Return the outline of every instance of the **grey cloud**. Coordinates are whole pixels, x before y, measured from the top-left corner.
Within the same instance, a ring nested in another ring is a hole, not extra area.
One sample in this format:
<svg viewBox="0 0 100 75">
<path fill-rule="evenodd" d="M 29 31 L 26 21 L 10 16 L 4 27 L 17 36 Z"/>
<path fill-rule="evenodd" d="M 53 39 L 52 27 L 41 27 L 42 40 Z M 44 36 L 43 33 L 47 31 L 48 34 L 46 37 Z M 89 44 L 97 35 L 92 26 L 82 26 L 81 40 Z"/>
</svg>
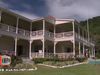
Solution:
<svg viewBox="0 0 100 75">
<path fill-rule="evenodd" d="M 79 20 L 80 18 L 82 20 L 96 16 L 99 16 L 100 14 L 100 7 L 99 9 L 100 5 L 100 0 L 45 0 L 49 9 L 49 13 L 47 14 L 52 15 L 58 18 L 74 18 Z"/>
</svg>

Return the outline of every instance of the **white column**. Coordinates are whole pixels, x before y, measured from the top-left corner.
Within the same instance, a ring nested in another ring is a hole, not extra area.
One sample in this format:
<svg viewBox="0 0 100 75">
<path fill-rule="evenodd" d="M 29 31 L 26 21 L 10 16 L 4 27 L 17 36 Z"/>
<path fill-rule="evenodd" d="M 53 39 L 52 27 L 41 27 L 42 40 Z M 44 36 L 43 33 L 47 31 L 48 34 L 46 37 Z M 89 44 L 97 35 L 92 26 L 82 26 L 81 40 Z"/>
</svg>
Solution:
<svg viewBox="0 0 100 75">
<path fill-rule="evenodd" d="M 43 41 L 42 39 L 43 45 L 43 49 L 42 47 L 43 53 L 43 59 L 45 55 L 45 20 L 43 20 Z"/>
<path fill-rule="evenodd" d="M 30 24 L 30 36 L 31 38 L 32 30 L 32 21 Z"/>
<path fill-rule="evenodd" d="M 87 18 L 87 29 L 88 39 L 88 43 L 90 41 L 90 37 L 89 30 L 89 20 Z"/>
<path fill-rule="evenodd" d="M 92 56 L 93 58 L 94 54 L 94 50 L 93 47 L 90 46 L 90 55 L 89 53 L 90 57 Z"/>
<path fill-rule="evenodd" d="M 56 43 L 55 38 L 56 40 L 55 34 L 56 36 L 55 32 L 56 34 L 56 27 L 54 25 L 54 56 L 56 53 Z"/>
<path fill-rule="evenodd" d="M 15 57 L 17 54 L 17 43 L 18 39 L 17 38 L 13 39 L 15 40 Z"/>
<path fill-rule="evenodd" d="M 83 45 L 83 57 L 85 55 L 85 51 L 84 44 Z"/>
<path fill-rule="evenodd" d="M 2 11 L 0 9 L 0 23 L 1 21 Z"/>
<path fill-rule="evenodd" d="M 81 54 L 81 43 L 79 41 L 79 57 Z"/>
<path fill-rule="evenodd" d="M 17 42 L 18 40 L 16 36 L 15 41 L 15 57 L 17 54 Z M 18 32 L 18 22 L 19 18 L 17 17 L 16 29 L 16 35 Z"/>
<path fill-rule="evenodd" d="M 85 39 L 84 30 L 82 30 L 83 39 Z"/>
<path fill-rule="evenodd" d="M 16 35 L 18 32 L 18 26 L 19 22 L 18 24 L 19 20 L 19 17 L 17 17 L 16 29 Z"/>
<path fill-rule="evenodd" d="M 79 57 L 81 54 L 80 48 L 81 46 L 80 40 L 79 43 Z M 78 33 L 80 37 L 80 27 L 78 25 Z"/>
<path fill-rule="evenodd" d="M 80 37 L 80 26 L 78 24 L 78 33 Z"/>
<path fill-rule="evenodd" d="M 30 40 L 29 43 L 29 58 L 32 59 L 31 52 L 32 42 L 34 41 Z"/>
<path fill-rule="evenodd" d="M 43 59 L 45 56 L 45 40 L 42 40 L 43 44 L 42 48 L 43 52 Z"/>
<path fill-rule="evenodd" d="M 72 22 L 73 28 L 73 54 L 75 57 L 75 26 L 74 21 Z"/>
<path fill-rule="evenodd" d="M 94 58 L 95 56 L 95 45 L 93 49 L 94 53 Z"/>
<path fill-rule="evenodd" d="M 56 43 L 58 43 L 54 41 L 54 56 L 56 53 Z"/>
</svg>

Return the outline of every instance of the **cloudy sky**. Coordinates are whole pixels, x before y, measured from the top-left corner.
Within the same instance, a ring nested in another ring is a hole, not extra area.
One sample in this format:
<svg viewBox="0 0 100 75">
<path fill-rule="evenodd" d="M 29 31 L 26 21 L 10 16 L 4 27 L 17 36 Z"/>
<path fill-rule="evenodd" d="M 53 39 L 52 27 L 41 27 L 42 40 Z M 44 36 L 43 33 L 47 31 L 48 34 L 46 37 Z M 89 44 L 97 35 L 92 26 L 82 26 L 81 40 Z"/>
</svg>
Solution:
<svg viewBox="0 0 100 75">
<path fill-rule="evenodd" d="M 3 7 L 11 10 L 15 12 L 31 19 L 33 19 L 46 16 L 50 15 L 55 17 L 58 18 L 73 18 L 79 20 L 85 20 L 89 18 L 96 17 L 94 16 L 99 16 L 100 14 L 100 0 L 0 0 L 0 7 Z"/>
</svg>

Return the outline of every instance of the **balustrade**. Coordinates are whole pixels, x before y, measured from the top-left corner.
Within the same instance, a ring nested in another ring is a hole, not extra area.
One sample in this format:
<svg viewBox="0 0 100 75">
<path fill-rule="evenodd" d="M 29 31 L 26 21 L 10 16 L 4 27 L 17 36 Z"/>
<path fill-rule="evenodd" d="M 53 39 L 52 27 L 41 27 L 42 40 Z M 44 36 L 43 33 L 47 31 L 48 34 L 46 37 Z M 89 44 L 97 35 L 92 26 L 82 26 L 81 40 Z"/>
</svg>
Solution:
<svg viewBox="0 0 100 75">
<path fill-rule="evenodd" d="M 15 51 L 5 50 L 3 50 L 1 51 L 0 52 L 2 54 L 14 55 L 15 53 Z"/>
<path fill-rule="evenodd" d="M 57 54 L 51 53 L 45 53 L 45 57 L 48 58 L 54 58 L 55 55 L 57 58 L 62 58 L 66 59 L 69 58 L 73 58 L 73 53 L 55 53 Z M 32 55 L 33 58 L 41 58 L 43 55 L 43 53 L 33 52 Z"/>
<path fill-rule="evenodd" d="M 55 55 L 59 58 L 65 58 L 65 59 L 69 58 L 73 58 L 73 53 L 56 53 Z"/>
<path fill-rule="evenodd" d="M 55 36 L 57 38 L 62 38 L 69 37 L 73 35 L 73 32 L 71 31 L 69 32 L 68 32 L 56 33 Z"/>
<path fill-rule="evenodd" d="M 46 30 L 45 35 L 48 37 L 54 38 L 54 33 L 50 32 Z"/>
<path fill-rule="evenodd" d="M 36 31 L 32 31 L 31 35 L 34 36 L 39 36 L 43 35 L 43 30 L 38 30 Z"/>
<path fill-rule="evenodd" d="M 12 33 L 16 33 L 17 35 L 16 31 L 16 27 L 5 24 L 0 23 L 0 30 L 5 31 Z M 30 36 L 30 31 L 25 30 L 20 28 L 18 28 L 18 34 L 26 36 Z"/>
<path fill-rule="evenodd" d="M 32 52 L 31 56 L 34 58 L 42 58 L 43 57 L 43 53 L 33 52 Z"/>
<path fill-rule="evenodd" d="M 34 36 L 32 37 L 39 36 L 43 36 L 43 30 L 32 31 L 30 35 L 30 32 L 30 31 L 19 28 L 18 29 L 18 33 L 16 33 L 16 27 L 12 26 L 6 24 L 0 23 L 0 30 L 5 31 L 12 33 L 13 33 L 25 36 L 31 36 L 29 35 Z M 48 36 L 50 38 L 54 38 L 55 35 L 55 38 L 63 38 L 73 36 L 73 31 L 66 32 L 58 33 L 57 33 L 54 35 L 55 34 L 46 30 L 45 31 L 45 35 L 48 39 Z M 81 40 L 86 41 L 84 42 L 88 42 L 88 39 L 85 38 L 76 33 L 75 32 L 75 37 L 80 39 Z M 90 40 L 91 44 L 92 43 L 94 42 Z"/>
</svg>

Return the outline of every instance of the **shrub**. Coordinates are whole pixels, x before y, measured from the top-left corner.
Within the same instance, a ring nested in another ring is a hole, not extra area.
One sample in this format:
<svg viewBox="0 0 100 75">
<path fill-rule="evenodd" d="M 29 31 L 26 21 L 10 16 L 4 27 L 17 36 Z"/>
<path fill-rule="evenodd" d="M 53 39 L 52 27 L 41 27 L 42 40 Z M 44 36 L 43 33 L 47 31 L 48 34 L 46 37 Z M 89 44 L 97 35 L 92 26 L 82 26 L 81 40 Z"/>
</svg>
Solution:
<svg viewBox="0 0 100 75">
<path fill-rule="evenodd" d="M 43 64 L 50 65 L 54 64 L 53 63 L 53 61 L 46 61 L 44 62 L 43 63 Z"/>
<path fill-rule="evenodd" d="M 15 67 L 15 68 L 22 69 L 26 69 L 35 68 L 35 66 L 31 64 L 27 63 L 19 63 L 21 64 L 17 64 Z"/>
<path fill-rule="evenodd" d="M 67 64 L 64 62 L 57 62 L 52 65 L 59 66 L 63 66 Z"/>
<path fill-rule="evenodd" d="M 100 53 L 98 53 L 100 52 L 96 53 L 96 57 L 100 59 Z"/>
<path fill-rule="evenodd" d="M 19 57 L 15 56 L 11 56 L 11 66 L 13 66 L 13 67 L 17 64 L 22 63 L 22 59 Z"/>
<path fill-rule="evenodd" d="M 47 60 L 44 58 L 34 58 L 33 60 L 35 64 L 42 63 Z"/>
<path fill-rule="evenodd" d="M 56 62 L 61 61 L 65 61 L 65 60 L 54 57 L 55 58 L 35 58 L 31 60 L 33 60 L 35 64 L 42 63 L 46 61 L 51 61 Z"/>
<path fill-rule="evenodd" d="M 76 57 L 76 60 L 79 62 L 83 62 L 87 59 L 84 57 Z"/>
</svg>

